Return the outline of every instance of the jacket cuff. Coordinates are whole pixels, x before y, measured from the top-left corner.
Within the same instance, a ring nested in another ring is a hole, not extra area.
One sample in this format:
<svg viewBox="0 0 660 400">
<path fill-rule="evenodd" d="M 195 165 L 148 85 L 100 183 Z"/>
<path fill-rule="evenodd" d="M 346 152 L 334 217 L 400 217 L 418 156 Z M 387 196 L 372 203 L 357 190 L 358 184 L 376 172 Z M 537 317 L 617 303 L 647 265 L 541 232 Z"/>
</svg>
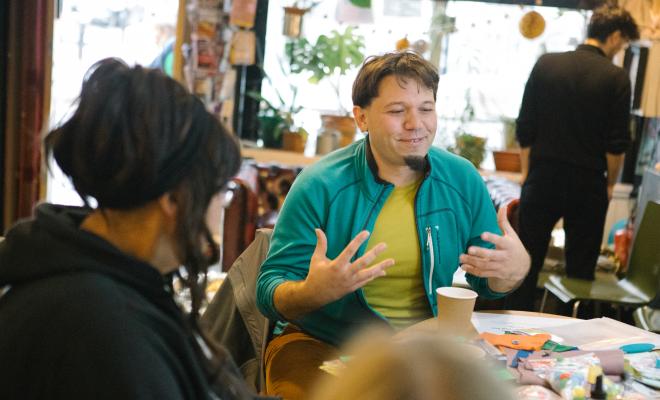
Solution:
<svg viewBox="0 0 660 400">
<path fill-rule="evenodd" d="M 273 321 L 286 321 L 286 318 L 279 313 L 274 304 L 274 294 L 277 287 L 287 280 L 283 278 L 274 278 L 262 286 L 261 292 L 258 297 L 258 307 L 260 311 L 264 316 Z"/>
<path fill-rule="evenodd" d="M 505 292 L 498 292 L 494 291 L 489 287 L 487 278 L 481 278 L 470 274 L 466 274 L 466 279 L 470 284 L 477 292 L 481 297 L 488 299 L 498 299 L 503 297 L 512 292 L 511 291 Z"/>
</svg>

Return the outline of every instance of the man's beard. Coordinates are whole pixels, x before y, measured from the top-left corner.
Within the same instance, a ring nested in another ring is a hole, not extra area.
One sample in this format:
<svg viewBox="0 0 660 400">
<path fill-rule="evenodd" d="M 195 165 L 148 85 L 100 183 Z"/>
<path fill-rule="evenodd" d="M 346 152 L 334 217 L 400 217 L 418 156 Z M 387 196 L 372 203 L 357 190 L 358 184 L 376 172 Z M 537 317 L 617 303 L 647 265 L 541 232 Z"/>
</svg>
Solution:
<svg viewBox="0 0 660 400">
<path fill-rule="evenodd" d="M 414 155 L 415 156 L 406 156 L 404 157 L 404 161 L 408 167 L 414 171 L 420 172 L 424 172 L 426 167 L 426 157 L 422 156 L 418 156 Z"/>
</svg>

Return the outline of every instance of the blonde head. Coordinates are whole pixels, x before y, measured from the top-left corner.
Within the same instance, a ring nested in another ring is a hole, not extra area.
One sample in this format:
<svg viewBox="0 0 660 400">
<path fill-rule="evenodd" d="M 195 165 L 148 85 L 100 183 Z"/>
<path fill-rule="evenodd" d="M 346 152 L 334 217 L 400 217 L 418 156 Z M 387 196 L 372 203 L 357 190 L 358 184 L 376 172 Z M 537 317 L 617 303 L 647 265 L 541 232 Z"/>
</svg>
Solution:
<svg viewBox="0 0 660 400">
<path fill-rule="evenodd" d="M 460 350 L 465 345 L 433 335 L 423 334 L 406 337 L 401 340 L 394 340 L 381 333 L 370 332 L 362 335 L 346 348 L 345 353 L 353 356 L 346 369 L 342 371 L 340 377 L 328 376 L 322 381 L 312 399 L 317 400 L 351 399 L 372 400 L 490 400 L 494 399 L 505 400 L 514 398 L 508 383 L 497 380 L 482 362 Z"/>
</svg>

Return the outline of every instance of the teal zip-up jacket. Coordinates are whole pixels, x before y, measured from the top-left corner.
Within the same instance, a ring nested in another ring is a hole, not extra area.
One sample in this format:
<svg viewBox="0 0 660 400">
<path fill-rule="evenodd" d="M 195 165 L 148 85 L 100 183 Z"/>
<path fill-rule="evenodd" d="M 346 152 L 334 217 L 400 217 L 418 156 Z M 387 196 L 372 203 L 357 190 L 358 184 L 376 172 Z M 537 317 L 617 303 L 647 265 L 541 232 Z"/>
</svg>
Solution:
<svg viewBox="0 0 660 400">
<path fill-rule="evenodd" d="M 371 154 L 367 138 L 330 154 L 302 171 L 294 182 L 286 198 L 274 230 L 268 256 L 261 268 L 257 284 L 257 304 L 262 313 L 271 320 L 285 320 L 275 308 L 273 298 L 276 287 L 286 281 L 305 280 L 308 271 L 310 260 L 316 245 L 315 227 L 325 231 L 328 240 L 327 257 L 334 260 L 354 237 L 363 230 L 372 231 L 379 212 L 394 186 L 378 178 L 376 165 Z M 494 207 L 482 178 L 469 161 L 433 146 L 428 153 L 427 171 L 415 197 L 415 216 L 421 256 L 424 286 L 433 314 L 437 315 L 436 287 L 451 286 L 454 272 L 459 268 L 459 256 L 472 245 L 492 248 L 493 245 L 480 239 L 480 235 L 486 231 L 500 234 Z M 358 329 L 369 323 L 385 322 L 385 318 L 367 304 L 363 291 L 359 289 L 292 322 L 309 334 L 334 345 L 339 345 Z M 505 295 L 490 290 L 485 279 L 467 274 L 467 283 L 483 297 L 496 298 Z M 365 252 L 366 240 L 354 258 L 358 258 Z"/>
</svg>

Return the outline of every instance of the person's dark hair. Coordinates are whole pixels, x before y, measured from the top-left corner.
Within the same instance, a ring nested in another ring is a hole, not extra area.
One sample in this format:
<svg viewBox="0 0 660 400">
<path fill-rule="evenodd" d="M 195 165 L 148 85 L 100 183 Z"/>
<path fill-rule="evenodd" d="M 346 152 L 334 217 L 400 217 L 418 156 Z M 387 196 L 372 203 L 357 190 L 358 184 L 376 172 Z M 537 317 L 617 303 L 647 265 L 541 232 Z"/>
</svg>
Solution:
<svg viewBox="0 0 660 400">
<path fill-rule="evenodd" d="M 436 68 L 422 57 L 413 52 L 403 51 L 405 52 L 393 52 L 378 56 L 372 56 L 366 59 L 361 68 L 354 82 L 352 90 L 352 99 L 354 105 L 364 108 L 369 106 L 374 98 L 378 96 L 378 92 L 380 83 L 385 77 L 393 75 L 398 79 L 401 84 L 405 84 L 408 78 L 412 79 L 421 85 L 432 90 L 435 101 L 438 87 L 439 77 Z"/>
<path fill-rule="evenodd" d="M 206 211 L 212 198 L 238 170 L 240 163 L 240 151 L 236 140 L 204 106 L 201 100 L 187 91 L 182 85 L 158 71 L 136 66 L 131 68 L 119 59 L 105 59 L 92 66 L 85 76 L 77 108 L 71 117 L 48 135 L 45 141 L 46 153 L 52 155 L 59 166 L 72 182 L 75 189 L 89 208 L 90 198 L 95 199 L 100 210 L 107 209 L 125 210 L 140 207 L 170 191 L 177 202 L 176 252 L 180 257 L 186 272 L 182 277 L 183 285 L 190 289 L 192 301 L 192 319 L 196 318 L 204 293 L 205 280 L 198 279 L 217 258 L 218 250 L 211 243 L 211 235 L 205 221 Z"/>
<path fill-rule="evenodd" d="M 639 30 L 632 16 L 625 10 L 616 6 L 610 5 L 604 5 L 594 10 L 589 23 L 586 37 L 598 40 L 600 42 L 605 42 L 607 37 L 618 30 L 624 38 L 631 40 L 635 40 L 639 39 Z"/>
</svg>

